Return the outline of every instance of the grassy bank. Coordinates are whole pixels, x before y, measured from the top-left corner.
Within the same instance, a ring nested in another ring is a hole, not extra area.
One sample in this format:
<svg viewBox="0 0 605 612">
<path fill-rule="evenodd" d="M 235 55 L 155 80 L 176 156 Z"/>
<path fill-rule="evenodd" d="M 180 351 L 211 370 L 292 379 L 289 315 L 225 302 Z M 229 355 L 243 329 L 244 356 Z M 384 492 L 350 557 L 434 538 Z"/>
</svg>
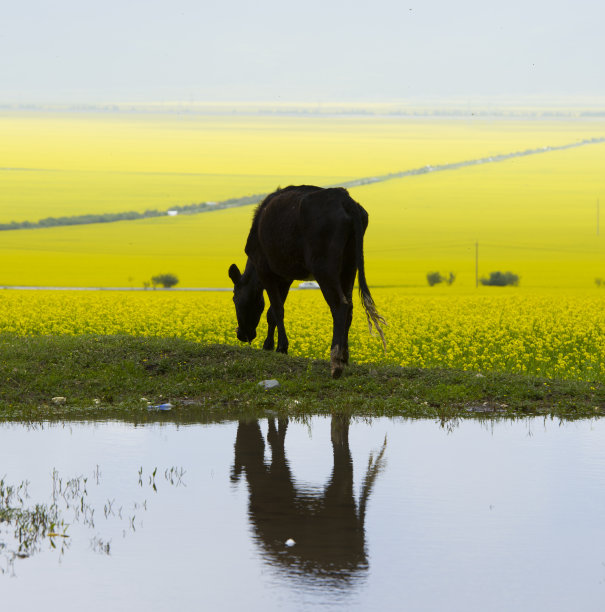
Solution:
<svg viewBox="0 0 605 612">
<path fill-rule="evenodd" d="M 339 381 L 332 381 L 327 362 L 285 356 L 249 348 L 218 345 L 208 346 L 176 339 L 140 338 L 125 336 L 54 336 L 26 337 L 2 335 L 0 339 L 0 420 L 120 419 L 134 422 L 156 420 L 195 422 L 247 415 L 254 416 L 265 415 L 267 410 L 283 415 L 326 414 L 338 411 L 367 416 L 391 415 L 438 418 L 545 415 L 566 418 L 594 417 L 605 414 L 605 386 L 596 383 L 542 379 L 518 375 L 351 364 Z M 278 379 L 280 387 L 266 391 L 257 385 L 263 379 Z M 173 406 L 169 412 L 150 411 L 147 401 L 152 405 L 170 402 Z"/>
</svg>

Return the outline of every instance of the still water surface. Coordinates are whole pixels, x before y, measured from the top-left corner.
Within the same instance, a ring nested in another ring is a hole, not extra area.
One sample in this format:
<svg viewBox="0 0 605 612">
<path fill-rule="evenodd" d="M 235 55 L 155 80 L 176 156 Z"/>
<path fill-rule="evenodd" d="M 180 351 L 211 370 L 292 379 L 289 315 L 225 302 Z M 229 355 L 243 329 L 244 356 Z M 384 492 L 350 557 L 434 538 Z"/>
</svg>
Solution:
<svg viewBox="0 0 605 612">
<path fill-rule="evenodd" d="M 7 486 L 29 482 L 22 492 L 21 509 L 43 504 L 66 523 L 68 537 L 44 537 L 22 558 L 13 556 L 18 547 L 12 524 L 0 523 L 0 591 L 2 609 L 29 610 L 303 610 L 499 610 L 602 611 L 605 601 L 605 420 L 564 423 L 535 419 L 485 424 L 465 420 L 450 428 L 428 420 L 347 420 L 315 417 L 302 422 L 253 421 L 181 426 L 169 423 L 140 426 L 116 422 L 0 426 L 0 477 Z"/>
</svg>

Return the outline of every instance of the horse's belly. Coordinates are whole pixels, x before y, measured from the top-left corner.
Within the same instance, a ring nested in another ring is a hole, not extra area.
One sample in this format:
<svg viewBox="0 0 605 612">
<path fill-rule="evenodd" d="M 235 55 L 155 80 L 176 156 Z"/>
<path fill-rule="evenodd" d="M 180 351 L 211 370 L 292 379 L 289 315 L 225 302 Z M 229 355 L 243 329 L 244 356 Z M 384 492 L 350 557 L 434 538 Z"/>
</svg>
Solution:
<svg viewBox="0 0 605 612">
<path fill-rule="evenodd" d="M 306 266 L 290 261 L 291 262 L 284 261 L 282 262 L 272 262 L 271 268 L 274 273 L 284 278 L 291 280 L 315 280 L 313 275 Z"/>
</svg>

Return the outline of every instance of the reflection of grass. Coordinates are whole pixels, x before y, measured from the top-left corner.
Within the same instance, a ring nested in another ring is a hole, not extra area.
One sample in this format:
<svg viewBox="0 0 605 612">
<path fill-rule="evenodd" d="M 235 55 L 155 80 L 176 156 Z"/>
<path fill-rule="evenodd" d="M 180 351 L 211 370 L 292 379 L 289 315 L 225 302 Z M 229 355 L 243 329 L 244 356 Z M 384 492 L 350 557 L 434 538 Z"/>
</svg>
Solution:
<svg viewBox="0 0 605 612">
<path fill-rule="evenodd" d="M 605 411 L 605 386 L 601 383 L 550 379 L 511 373 L 486 372 L 480 375 L 472 371 L 370 364 L 349 366 L 340 381 L 331 381 L 327 361 L 287 356 L 249 348 L 220 345 L 204 345 L 173 338 L 138 338 L 126 336 L 53 336 L 34 337 L 0 336 L 1 348 L 0 376 L 5 382 L 0 391 L 0 419 L 11 420 L 104 419 L 113 418 L 134 422 L 155 421 L 204 422 L 243 416 L 263 416 L 268 408 L 284 415 L 343 413 L 365 415 L 405 415 L 440 419 L 467 416 L 481 418 L 530 414 L 550 414 L 569 418 L 602 415 Z M 281 386 L 266 393 L 256 384 L 266 378 L 277 378 Z M 175 407 L 166 413 L 147 410 L 147 399 L 154 405 L 170 401 Z M 66 397 L 66 404 L 54 405 L 51 400 L 58 395 Z"/>
<path fill-rule="evenodd" d="M 0 539 L 0 552 L 6 560 L 6 568 L 0 567 L 1 572 L 14 572 L 14 559 L 19 558 L 27 558 L 40 551 L 43 543 L 47 540 L 52 548 L 57 548 L 56 539 L 61 542 L 59 548 L 61 556 L 65 551 L 67 546 L 67 525 L 62 518 L 60 510 L 55 501 L 50 504 L 36 504 L 31 508 L 25 506 L 29 496 L 27 488 L 27 482 L 23 482 L 19 485 L 8 485 L 3 478 L 0 482 Z M 3 537 L 3 530 L 8 537 L 6 542 Z"/>
<path fill-rule="evenodd" d="M 69 548 L 70 543 L 69 526 L 77 523 L 91 530 L 96 530 L 95 515 L 100 516 L 102 512 L 89 502 L 89 487 L 101 485 L 101 474 L 98 465 L 91 477 L 80 476 L 64 479 L 55 468 L 52 472 L 52 494 L 50 503 L 36 503 L 32 506 L 29 502 L 30 497 L 27 480 L 15 486 L 8 484 L 4 479 L 0 479 L 0 558 L 6 562 L 5 567 L 0 563 L 0 573 L 14 574 L 15 560 L 29 557 L 41 551 L 45 544 L 63 556 Z M 147 510 L 147 501 L 134 502 L 132 515 L 113 498 L 104 502 L 103 513 L 105 519 L 121 522 L 125 527 L 122 532 L 137 530 L 137 514 Z M 176 487 L 183 485 L 184 470 L 174 466 L 164 471 L 164 479 L 170 485 Z M 89 541 L 93 551 L 107 555 L 111 554 L 111 540 L 104 539 L 96 533 Z M 139 484 L 141 488 L 149 486 L 155 493 L 158 489 L 156 483 L 157 467 L 147 476 L 142 467 L 139 471 Z"/>
</svg>

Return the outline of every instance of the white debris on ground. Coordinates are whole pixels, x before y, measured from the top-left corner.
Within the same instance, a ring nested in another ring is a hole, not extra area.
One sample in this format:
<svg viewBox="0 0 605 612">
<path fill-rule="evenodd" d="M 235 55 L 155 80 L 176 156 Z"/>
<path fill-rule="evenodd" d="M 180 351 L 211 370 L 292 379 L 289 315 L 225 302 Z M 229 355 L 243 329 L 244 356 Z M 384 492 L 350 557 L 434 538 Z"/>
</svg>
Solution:
<svg viewBox="0 0 605 612">
<path fill-rule="evenodd" d="M 257 385 L 262 387 L 266 390 L 280 386 L 278 381 L 275 379 L 270 379 L 268 380 L 264 380 L 258 383 L 259 384 Z"/>
</svg>

